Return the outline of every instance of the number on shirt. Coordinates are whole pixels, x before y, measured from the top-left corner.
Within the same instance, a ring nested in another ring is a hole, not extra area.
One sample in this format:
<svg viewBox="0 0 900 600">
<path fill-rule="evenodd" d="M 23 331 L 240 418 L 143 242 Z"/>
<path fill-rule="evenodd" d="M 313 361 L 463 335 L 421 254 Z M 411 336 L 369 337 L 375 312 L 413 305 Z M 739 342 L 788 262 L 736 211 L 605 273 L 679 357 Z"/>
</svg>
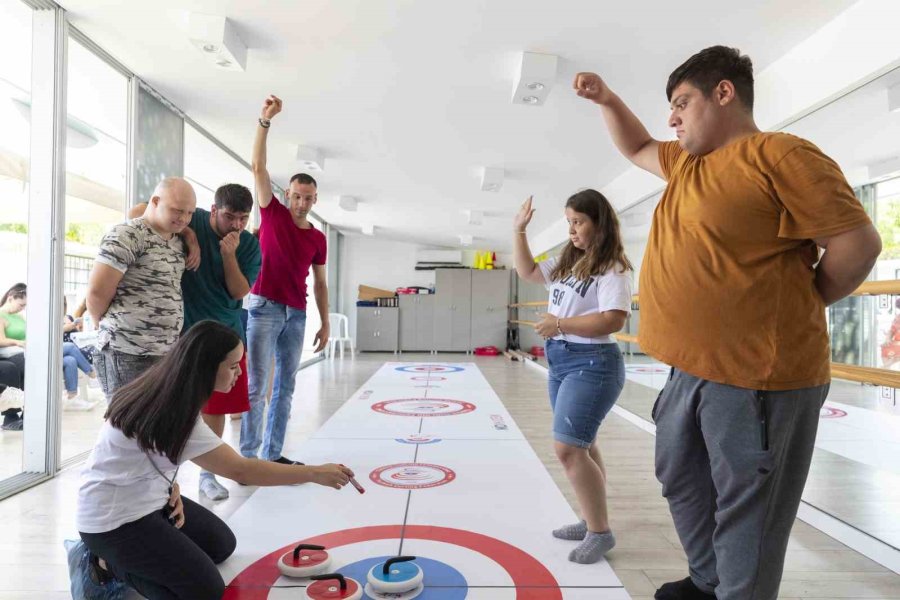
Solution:
<svg viewBox="0 0 900 600">
<path fill-rule="evenodd" d="M 552 304 L 555 306 L 560 306 L 565 294 L 565 290 L 553 289 L 553 297 Z"/>
</svg>

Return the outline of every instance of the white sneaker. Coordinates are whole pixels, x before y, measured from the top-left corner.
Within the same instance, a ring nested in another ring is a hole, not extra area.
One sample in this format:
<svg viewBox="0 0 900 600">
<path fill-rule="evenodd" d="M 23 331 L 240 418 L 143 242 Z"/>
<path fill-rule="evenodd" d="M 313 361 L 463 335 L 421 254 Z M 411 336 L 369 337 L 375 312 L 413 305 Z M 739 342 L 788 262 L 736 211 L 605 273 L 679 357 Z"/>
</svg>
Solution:
<svg viewBox="0 0 900 600">
<path fill-rule="evenodd" d="M 77 396 L 70 399 L 66 399 L 64 402 L 64 410 L 69 411 L 90 411 L 95 407 L 96 403 L 94 402 L 84 400 Z"/>
</svg>

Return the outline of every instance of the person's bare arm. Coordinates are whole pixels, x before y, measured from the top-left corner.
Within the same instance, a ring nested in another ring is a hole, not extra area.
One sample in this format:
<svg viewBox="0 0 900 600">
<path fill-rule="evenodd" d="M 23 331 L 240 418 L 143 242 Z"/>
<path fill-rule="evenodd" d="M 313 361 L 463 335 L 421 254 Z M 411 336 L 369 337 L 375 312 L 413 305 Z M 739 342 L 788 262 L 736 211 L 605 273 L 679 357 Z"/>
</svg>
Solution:
<svg viewBox="0 0 900 600">
<path fill-rule="evenodd" d="M 602 312 L 574 317 L 559 318 L 546 312 L 535 326 L 536 332 L 543 337 L 553 337 L 560 332 L 587 338 L 594 338 L 609 335 L 621 331 L 625 324 L 627 317 L 627 312 L 619 310 L 610 310 Z"/>
<path fill-rule="evenodd" d="M 257 195 L 257 200 L 261 208 L 267 207 L 271 201 L 273 194 L 271 181 L 267 166 L 267 139 L 269 128 L 258 123 L 253 149 L 252 160 L 252 167 Z M 265 101 L 261 113 L 261 118 L 265 121 L 269 121 L 282 110 L 282 100 L 271 94 Z"/>
<path fill-rule="evenodd" d="M 579 96 L 587 99 L 601 106 L 604 119 L 613 141 L 620 153 L 637 166 L 664 179 L 658 155 L 660 142 L 654 139 L 636 116 L 620 98 L 610 90 L 604 81 L 597 74 L 583 72 L 576 75 L 573 86 Z"/>
<path fill-rule="evenodd" d="M 349 482 L 349 477 L 354 475 L 353 471 L 343 465 L 333 464 L 315 465 L 286 465 L 270 461 L 244 458 L 228 445 L 223 443 L 213 450 L 191 460 L 203 469 L 213 473 L 247 485 L 269 486 L 314 483 L 328 487 L 339 489 Z"/>
<path fill-rule="evenodd" d="M 236 252 L 240 243 L 240 231 L 233 231 L 225 236 L 220 242 L 220 249 L 223 262 L 223 266 L 226 288 L 233 299 L 239 300 L 245 297 L 251 289 L 249 284 L 240 267 Z"/>
<path fill-rule="evenodd" d="M 95 324 L 99 324 L 101 319 L 106 313 L 115 295 L 117 288 L 123 277 L 124 273 L 108 265 L 95 261 L 93 268 L 90 275 L 86 299 L 88 312 Z"/>
<path fill-rule="evenodd" d="M 514 239 L 514 261 L 516 272 L 520 278 L 531 283 L 545 284 L 544 277 L 534 259 L 529 247 L 526 235 L 526 229 L 532 218 L 535 211 L 532 207 L 533 197 L 529 197 L 523 204 L 514 219 L 513 231 Z"/>
<path fill-rule="evenodd" d="M 316 346 L 315 352 L 319 352 L 324 349 L 330 336 L 330 330 L 328 302 L 327 275 L 325 265 L 312 264 L 314 280 L 314 296 L 322 325 L 314 339 Z"/>
<path fill-rule="evenodd" d="M 870 224 L 840 234 L 814 240 L 819 247 L 826 248 L 816 268 L 815 285 L 827 307 L 852 293 L 868 276 L 882 250 L 881 239 L 875 227 Z"/>
</svg>

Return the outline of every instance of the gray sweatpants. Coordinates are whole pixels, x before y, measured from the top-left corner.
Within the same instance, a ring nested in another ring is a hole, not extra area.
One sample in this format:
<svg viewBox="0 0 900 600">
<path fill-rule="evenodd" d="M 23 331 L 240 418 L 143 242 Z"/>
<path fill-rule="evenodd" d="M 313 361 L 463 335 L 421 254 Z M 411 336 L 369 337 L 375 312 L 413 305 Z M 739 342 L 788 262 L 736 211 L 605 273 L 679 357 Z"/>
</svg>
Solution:
<svg viewBox="0 0 900 600">
<path fill-rule="evenodd" d="M 718 600 L 776 600 L 789 536 L 797 512 L 810 465 L 821 407 L 828 392 L 829 385 L 788 391 L 762 392 L 707 381 L 674 369 L 652 410 L 656 429 L 656 475 L 662 486 L 679 536 L 688 559 L 692 581 L 703 591 L 716 594 Z"/>
</svg>

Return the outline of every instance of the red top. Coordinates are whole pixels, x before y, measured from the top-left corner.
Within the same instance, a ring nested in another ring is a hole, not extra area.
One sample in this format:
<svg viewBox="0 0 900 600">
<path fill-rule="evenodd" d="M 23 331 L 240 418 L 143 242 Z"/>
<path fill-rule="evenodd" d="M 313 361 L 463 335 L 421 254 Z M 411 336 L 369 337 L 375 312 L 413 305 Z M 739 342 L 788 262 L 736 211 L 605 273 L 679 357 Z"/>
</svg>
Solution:
<svg viewBox="0 0 900 600">
<path fill-rule="evenodd" d="M 297 227 L 292 218 L 290 211 L 273 196 L 269 205 L 261 209 L 261 224 L 259 234 L 259 240 L 262 253 L 262 268 L 252 288 L 252 293 L 299 310 L 305 310 L 307 305 L 307 289 L 306 280 L 309 274 L 311 264 L 322 265 L 326 263 L 327 248 L 324 234 L 311 225 L 310 229 L 301 229 Z"/>
</svg>

